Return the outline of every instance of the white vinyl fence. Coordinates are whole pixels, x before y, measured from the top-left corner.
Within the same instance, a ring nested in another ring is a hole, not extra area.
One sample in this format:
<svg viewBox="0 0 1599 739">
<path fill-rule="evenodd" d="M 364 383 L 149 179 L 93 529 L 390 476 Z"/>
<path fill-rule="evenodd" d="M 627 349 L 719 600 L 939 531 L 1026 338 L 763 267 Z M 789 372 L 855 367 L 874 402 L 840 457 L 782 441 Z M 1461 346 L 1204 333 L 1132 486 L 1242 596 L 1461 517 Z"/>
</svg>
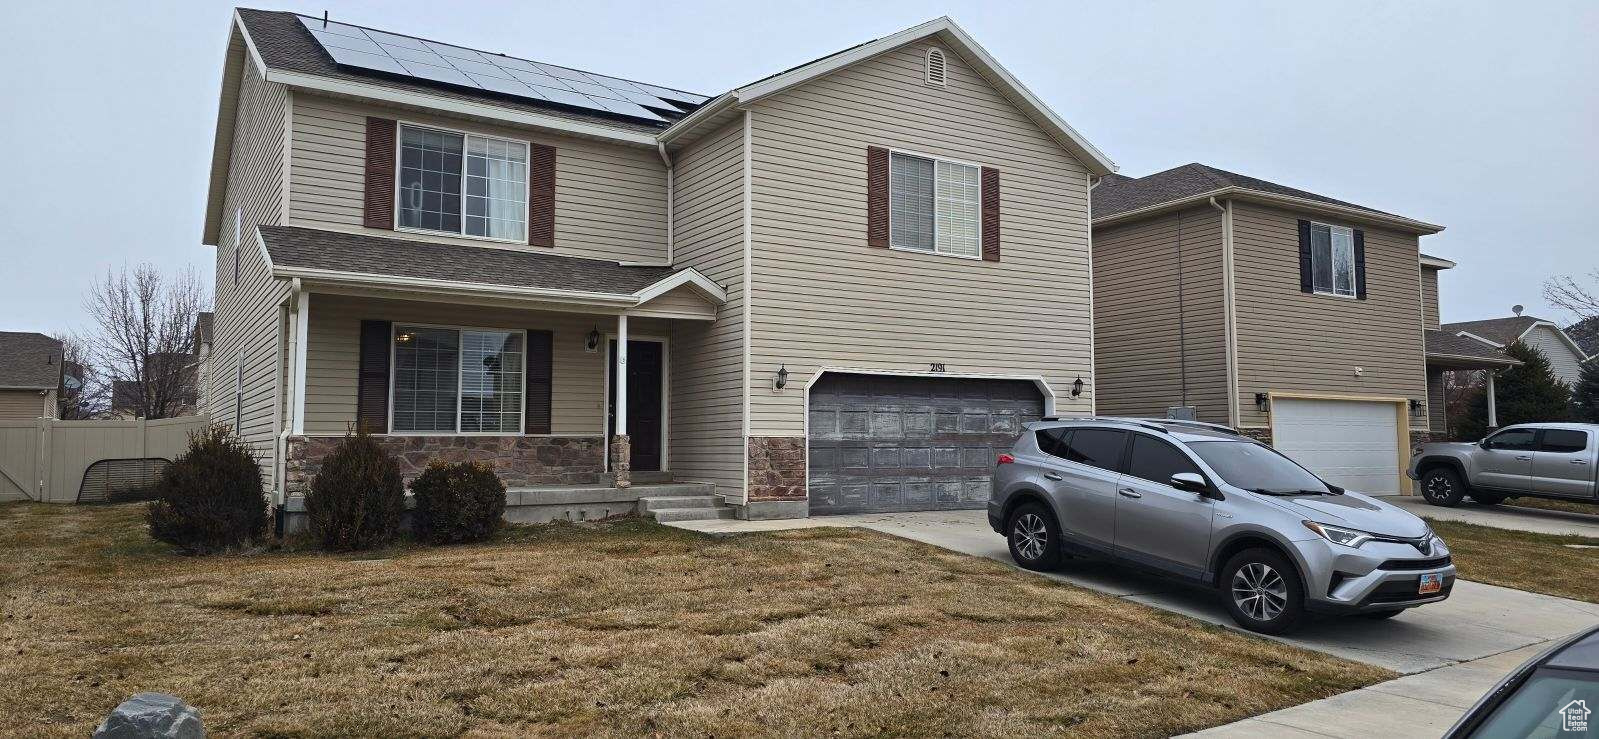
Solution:
<svg viewBox="0 0 1599 739">
<path fill-rule="evenodd" d="M 207 426 L 210 417 L 202 415 L 172 419 L 146 420 L 63 421 L 45 418 L 30 420 L 0 420 L 0 501 L 23 500 L 63 503 L 106 499 L 106 493 L 146 485 L 161 463 L 152 460 L 173 461 L 186 447 L 190 434 Z"/>
</svg>

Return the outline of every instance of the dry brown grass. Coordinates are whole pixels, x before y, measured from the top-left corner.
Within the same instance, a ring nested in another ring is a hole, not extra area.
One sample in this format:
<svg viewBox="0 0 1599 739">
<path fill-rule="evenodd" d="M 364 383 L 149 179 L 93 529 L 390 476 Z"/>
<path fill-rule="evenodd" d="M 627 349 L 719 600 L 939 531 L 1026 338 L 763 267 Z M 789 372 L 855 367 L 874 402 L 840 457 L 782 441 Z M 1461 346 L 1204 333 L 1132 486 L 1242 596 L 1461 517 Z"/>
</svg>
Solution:
<svg viewBox="0 0 1599 739">
<path fill-rule="evenodd" d="M 1384 670 L 1241 635 L 1178 616 L 1018 573 L 1007 566 L 869 532 L 833 529 L 716 539 L 636 521 L 513 528 L 489 544 L 442 548 L 403 546 L 361 557 L 285 552 L 199 558 L 178 557 L 143 536 L 136 507 L 88 508 L 0 505 L 0 706 L 0 734 L 84 735 L 115 704 L 137 690 L 171 691 L 198 706 L 215 733 L 254 735 L 815 735 L 820 734 L 1161 736 L 1207 727 L 1391 678 Z"/>
<path fill-rule="evenodd" d="M 1525 497 L 1521 497 L 1507 501 L 1503 505 L 1510 506 L 1525 507 L 1582 514 L 1599 518 L 1599 504 L 1562 500 Z"/>
<path fill-rule="evenodd" d="M 1599 547 L 1599 539 L 1518 531 L 1428 518 L 1428 523 L 1447 543 L 1461 578 L 1528 591 L 1599 603 L 1599 580 L 1593 576 L 1599 569 L 1599 548 L 1574 548 L 1568 545 Z"/>
</svg>

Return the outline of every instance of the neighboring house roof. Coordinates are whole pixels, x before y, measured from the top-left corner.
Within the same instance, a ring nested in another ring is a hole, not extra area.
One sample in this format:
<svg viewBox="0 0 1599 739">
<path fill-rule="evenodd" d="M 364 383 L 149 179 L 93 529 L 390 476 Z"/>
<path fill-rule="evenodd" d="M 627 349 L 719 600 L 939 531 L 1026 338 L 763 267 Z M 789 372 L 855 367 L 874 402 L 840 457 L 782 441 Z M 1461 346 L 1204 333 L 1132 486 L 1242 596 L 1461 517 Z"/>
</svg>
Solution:
<svg viewBox="0 0 1599 739">
<path fill-rule="evenodd" d="M 1579 321 L 1563 329 L 1564 333 L 1570 338 L 1592 359 L 1599 358 L 1599 316 L 1593 316 Z"/>
<path fill-rule="evenodd" d="M 1465 368 L 1476 366 L 1511 366 L 1520 364 L 1521 362 L 1504 354 L 1502 350 L 1489 346 L 1478 341 L 1441 330 L 1429 329 L 1425 331 L 1425 351 L 1429 364 L 1446 367 Z"/>
<path fill-rule="evenodd" d="M 1197 163 L 1191 163 L 1139 178 L 1113 174 L 1105 176 L 1092 193 L 1093 219 L 1096 226 L 1117 222 L 1202 203 L 1213 197 L 1220 199 L 1236 197 L 1261 201 L 1282 206 L 1336 213 L 1420 233 L 1437 233 L 1442 227 L 1291 187 Z"/>
<path fill-rule="evenodd" d="M 259 226 L 258 234 L 274 277 L 329 281 L 380 288 L 455 289 L 537 300 L 543 299 L 638 304 L 680 284 L 690 285 L 713 302 L 724 302 L 727 293 L 696 270 L 657 266 L 624 265 L 617 262 L 580 258 L 525 250 L 493 248 L 411 240 L 288 226 Z"/>
<path fill-rule="evenodd" d="M 665 145 L 681 144 L 697 133 L 717 129 L 729 121 L 734 112 L 758 100 L 766 98 L 900 46 L 930 37 L 937 37 L 947 50 L 955 52 L 1058 143 L 1070 152 L 1094 175 L 1106 175 L 1116 171 L 1116 165 L 1028 89 L 955 22 L 946 16 L 817 59 L 735 89 L 716 97 L 667 129 L 658 139 Z"/>
<path fill-rule="evenodd" d="M 63 347 L 61 342 L 48 336 L 33 332 L 0 332 L 0 388 L 25 389 L 58 389 L 61 380 Z"/>
<path fill-rule="evenodd" d="M 1526 337 L 1528 333 L 1538 326 L 1546 326 L 1554 330 L 1580 361 L 1585 361 L 1590 355 L 1554 322 L 1532 316 L 1522 315 L 1503 318 L 1459 322 L 1443 324 L 1440 328 L 1448 333 L 1475 339 L 1482 343 L 1502 347 Z"/>
<path fill-rule="evenodd" d="M 132 380 L 112 380 L 111 410 L 115 412 L 132 410 L 139 405 L 141 396 L 140 383 Z"/>
<path fill-rule="evenodd" d="M 1451 269 L 1458 265 L 1455 261 L 1422 253 L 1420 255 L 1420 264 L 1424 267 L 1428 267 L 1436 269 Z"/>
</svg>

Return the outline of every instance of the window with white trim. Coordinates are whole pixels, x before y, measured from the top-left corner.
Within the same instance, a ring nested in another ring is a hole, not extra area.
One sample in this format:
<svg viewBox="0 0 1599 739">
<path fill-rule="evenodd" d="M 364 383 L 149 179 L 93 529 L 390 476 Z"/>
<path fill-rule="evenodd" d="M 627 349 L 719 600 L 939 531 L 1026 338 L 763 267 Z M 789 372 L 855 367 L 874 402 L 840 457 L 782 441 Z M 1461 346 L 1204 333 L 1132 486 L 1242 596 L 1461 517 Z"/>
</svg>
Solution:
<svg viewBox="0 0 1599 739">
<path fill-rule="evenodd" d="M 396 326 L 393 340 L 392 431 L 403 432 L 520 433 L 523 426 L 525 335 L 521 330 L 492 330 L 405 326 Z"/>
<path fill-rule="evenodd" d="M 1353 229 L 1346 227 L 1312 222 L 1310 229 L 1310 243 L 1313 289 L 1314 293 L 1356 297 L 1355 254 Z"/>
<path fill-rule="evenodd" d="M 981 185 L 980 168 L 974 165 L 895 152 L 890 153 L 890 245 L 897 248 L 918 250 L 973 258 L 981 256 Z"/>
<path fill-rule="evenodd" d="M 526 241 L 528 144 L 522 142 L 401 124 L 397 184 L 397 225 L 401 228 L 426 230 L 509 241 Z"/>
</svg>

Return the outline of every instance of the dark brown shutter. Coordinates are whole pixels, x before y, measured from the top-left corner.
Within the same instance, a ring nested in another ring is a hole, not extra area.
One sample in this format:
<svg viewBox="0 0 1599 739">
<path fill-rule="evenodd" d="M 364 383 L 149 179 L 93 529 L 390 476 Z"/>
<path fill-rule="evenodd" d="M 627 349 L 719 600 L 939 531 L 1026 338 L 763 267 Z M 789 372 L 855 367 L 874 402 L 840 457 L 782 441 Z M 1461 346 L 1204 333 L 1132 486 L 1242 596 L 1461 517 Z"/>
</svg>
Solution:
<svg viewBox="0 0 1599 739">
<path fill-rule="evenodd" d="M 981 170 L 981 236 L 982 256 L 985 261 L 1000 261 L 1000 193 L 999 170 L 984 166 Z"/>
<path fill-rule="evenodd" d="M 396 121 L 389 119 L 367 117 L 364 216 L 364 225 L 369 228 L 393 230 L 394 226 L 396 133 Z"/>
<path fill-rule="evenodd" d="M 1367 289 L 1364 235 L 1361 229 L 1353 229 L 1356 294 L 1357 298 L 1363 300 L 1367 299 Z"/>
<path fill-rule="evenodd" d="M 553 336 L 551 331 L 530 329 L 527 333 L 527 353 L 525 391 L 524 434 L 551 434 L 551 419 Z"/>
<path fill-rule="evenodd" d="M 1312 258 L 1311 253 L 1311 223 L 1307 220 L 1298 220 L 1299 244 L 1299 256 L 1300 290 L 1305 293 L 1314 293 Z"/>
<path fill-rule="evenodd" d="M 885 248 L 889 246 L 889 207 L 890 203 L 889 164 L 889 150 L 881 147 L 867 147 L 867 242 L 868 246 Z"/>
<path fill-rule="evenodd" d="M 388 433 L 390 367 L 392 326 L 389 321 L 363 320 L 361 324 L 359 355 L 357 409 L 357 428 L 369 433 Z"/>
<path fill-rule="evenodd" d="M 554 147 L 537 143 L 531 144 L 529 172 L 528 245 L 542 247 L 553 247 L 555 238 L 556 151 Z"/>
</svg>

